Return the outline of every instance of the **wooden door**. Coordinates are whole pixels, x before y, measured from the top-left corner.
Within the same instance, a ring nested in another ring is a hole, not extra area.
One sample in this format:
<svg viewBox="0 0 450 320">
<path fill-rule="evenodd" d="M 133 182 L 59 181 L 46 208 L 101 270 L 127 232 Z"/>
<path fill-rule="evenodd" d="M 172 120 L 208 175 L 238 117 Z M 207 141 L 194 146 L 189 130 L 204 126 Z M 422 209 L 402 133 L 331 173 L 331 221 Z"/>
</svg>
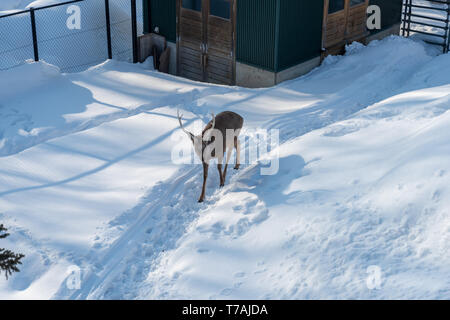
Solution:
<svg viewBox="0 0 450 320">
<path fill-rule="evenodd" d="M 365 37 L 369 34 L 367 30 L 367 12 L 368 4 L 369 0 L 346 0 L 348 1 L 346 33 L 346 41 L 349 42 L 360 40 L 361 38 Z"/>
<path fill-rule="evenodd" d="M 203 7 L 204 0 L 177 0 L 177 72 L 179 76 L 185 77 L 193 80 L 204 81 L 205 77 L 203 67 L 204 40 Z"/>
<path fill-rule="evenodd" d="M 220 84 L 233 85 L 235 82 L 235 18 L 236 6 L 235 0 L 177 0 L 177 69 L 180 76 L 199 81 L 211 82 Z"/>
<path fill-rule="evenodd" d="M 333 50 L 333 48 L 340 48 L 344 45 L 355 40 L 359 40 L 367 36 L 366 22 L 367 16 L 367 9 L 369 0 L 325 0 L 324 11 L 323 36 L 323 47 L 328 50 Z"/>
<path fill-rule="evenodd" d="M 205 62 L 206 76 L 208 82 L 231 85 L 235 85 L 235 7 L 235 0 L 209 0 L 207 11 L 207 41 L 206 45 L 207 55 Z"/>
</svg>

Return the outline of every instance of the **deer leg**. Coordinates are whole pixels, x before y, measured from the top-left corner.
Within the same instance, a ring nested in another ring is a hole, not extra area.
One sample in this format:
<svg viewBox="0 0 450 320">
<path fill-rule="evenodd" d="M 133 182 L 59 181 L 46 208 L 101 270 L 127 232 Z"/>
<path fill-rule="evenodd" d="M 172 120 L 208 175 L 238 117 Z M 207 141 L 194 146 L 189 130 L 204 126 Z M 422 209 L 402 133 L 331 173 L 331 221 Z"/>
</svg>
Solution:
<svg viewBox="0 0 450 320">
<path fill-rule="evenodd" d="M 224 180 L 222 170 L 222 163 L 218 163 L 217 167 L 219 172 L 220 180 L 220 187 L 223 187 L 224 185 Z"/>
<path fill-rule="evenodd" d="M 227 151 L 226 157 L 226 161 L 223 173 L 223 181 L 225 184 L 227 170 L 228 164 L 230 160 L 232 152 L 232 148 L 229 148 Z"/>
<path fill-rule="evenodd" d="M 237 136 L 235 136 L 234 139 L 234 146 L 236 150 L 236 163 L 234 169 L 237 170 L 239 169 L 240 165 L 240 142 Z"/>
<path fill-rule="evenodd" d="M 206 188 L 206 183 L 208 175 L 208 172 L 209 164 L 205 163 L 203 163 L 203 181 L 202 192 L 200 197 L 198 201 L 200 203 L 204 201 Z"/>
</svg>

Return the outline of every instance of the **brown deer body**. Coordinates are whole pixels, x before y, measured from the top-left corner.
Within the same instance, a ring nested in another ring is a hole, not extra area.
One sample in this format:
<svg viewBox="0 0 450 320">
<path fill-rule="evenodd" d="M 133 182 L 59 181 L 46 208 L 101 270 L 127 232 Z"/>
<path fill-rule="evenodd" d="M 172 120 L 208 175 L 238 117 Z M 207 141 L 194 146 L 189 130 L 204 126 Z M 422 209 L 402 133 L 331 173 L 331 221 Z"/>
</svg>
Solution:
<svg viewBox="0 0 450 320">
<path fill-rule="evenodd" d="M 198 201 L 203 202 L 205 197 L 206 183 L 208 175 L 209 163 L 212 158 L 216 158 L 218 163 L 218 168 L 220 179 L 220 187 L 224 186 L 226 177 L 227 167 L 234 147 L 236 150 L 236 164 L 234 169 L 239 169 L 240 163 L 240 143 L 238 137 L 243 126 L 244 119 L 236 113 L 229 111 L 224 111 L 216 116 L 212 115 L 213 117 L 203 130 L 201 135 L 194 135 L 184 128 L 182 122 L 181 116 L 178 112 L 178 118 L 181 128 L 188 136 L 194 145 L 194 149 L 196 153 L 202 161 L 203 167 L 203 183 L 201 195 Z M 222 172 L 223 159 L 226 152 L 226 164 Z"/>
</svg>

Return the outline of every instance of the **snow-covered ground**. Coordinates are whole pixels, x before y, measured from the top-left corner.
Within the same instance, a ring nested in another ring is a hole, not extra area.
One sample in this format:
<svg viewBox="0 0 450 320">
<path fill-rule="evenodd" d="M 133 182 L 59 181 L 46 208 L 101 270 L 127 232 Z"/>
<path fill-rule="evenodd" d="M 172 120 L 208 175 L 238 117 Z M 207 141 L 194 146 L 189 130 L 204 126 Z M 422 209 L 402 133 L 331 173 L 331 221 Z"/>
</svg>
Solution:
<svg viewBox="0 0 450 320">
<path fill-rule="evenodd" d="M 149 70 L 148 64 L 137 65 L 112 60 L 78 74 L 61 74 L 55 67 L 40 61 L 0 73 L 0 221 L 10 228 L 11 237 L 1 241 L 1 245 L 26 254 L 21 271 L 8 280 L 0 278 L 0 298 L 112 299 L 227 298 L 370 298 L 450 298 L 450 202 L 450 75 L 450 54 L 438 56 L 425 44 L 395 36 L 366 46 L 352 44 L 345 56 L 331 57 L 308 75 L 268 89 L 247 89 L 198 83 Z M 209 120 L 209 113 L 230 110 L 240 113 L 245 119 L 245 128 L 280 129 L 280 146 L 272 152 L 279 155 L 279 172 L 272 176 L 260 176 L 260 170 L 266 164 L 246 164 L 239 171 L 229 172 L 226 188 L 218 189 L 218 173 L 211 167 L 205 204 L 197 204 L 201 183 L 201 165 L 176 165 L 171 160 L 174 134 L 179 134 L 177 108 L 185 115 L 186 126 L 192 129 Z M 67 273 L 74 265 L 82 269 L 81 289 L 73 290 L 66 285 Z M 381 272 L 379 288 L 371 290 L 367 284 L 374 267 Z"/>
</svg>

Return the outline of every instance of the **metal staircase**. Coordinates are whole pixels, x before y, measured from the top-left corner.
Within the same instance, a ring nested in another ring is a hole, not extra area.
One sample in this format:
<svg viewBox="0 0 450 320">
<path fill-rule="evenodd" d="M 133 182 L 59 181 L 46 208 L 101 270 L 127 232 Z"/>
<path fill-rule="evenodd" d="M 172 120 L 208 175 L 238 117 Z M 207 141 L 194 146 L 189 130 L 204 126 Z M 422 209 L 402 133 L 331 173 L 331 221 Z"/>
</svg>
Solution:
<svg viewBox="0 0 450 320">
<path fill-rule="evenodd" d="M 404 0 L 402 20 L 402 35 L 408 37 L 412 34 L 420 34 L 422 39 L 423 40 L 428 43 L 442 47 L 444 53 L 449 52 L 450 22 L 450 0 Z"/>
</svg>

